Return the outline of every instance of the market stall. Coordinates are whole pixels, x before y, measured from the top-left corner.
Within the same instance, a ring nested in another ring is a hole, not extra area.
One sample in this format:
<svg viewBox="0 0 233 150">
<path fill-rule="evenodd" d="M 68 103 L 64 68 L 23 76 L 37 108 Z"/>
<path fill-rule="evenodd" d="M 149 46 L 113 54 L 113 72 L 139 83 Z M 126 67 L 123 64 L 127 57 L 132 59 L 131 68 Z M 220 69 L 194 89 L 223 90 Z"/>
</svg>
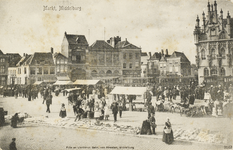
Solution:
<svg viewBox="0 0 233 150">
<path fill-rule="evenodd" d="M 116 95 L 114 96 L 123 95 L 128 96 L 129 104 L 129 110 L 131 111 L 133 106 L 132 105 L 132 100 L 136 100 L 136 96 L 141 96 L 143 101 L 140 102 L 144 104 L 145 102 L 145 100 L 144 95 L 147 90 L 147 88 L 145 87 L 116 87 L 109 93 L 113 95 L 113 96 Z"/>
</svg>

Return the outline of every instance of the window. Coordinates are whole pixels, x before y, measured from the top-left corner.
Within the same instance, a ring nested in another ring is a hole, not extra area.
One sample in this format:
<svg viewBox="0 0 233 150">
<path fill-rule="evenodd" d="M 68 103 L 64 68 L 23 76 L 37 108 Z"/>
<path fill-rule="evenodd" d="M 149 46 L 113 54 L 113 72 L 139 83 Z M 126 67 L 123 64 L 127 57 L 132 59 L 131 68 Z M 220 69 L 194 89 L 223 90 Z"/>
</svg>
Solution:
<svg viewBox="0 0 233 150">
<path fill-rule="evenodd" d="M 5 59 L 3 58 L 0 59 L 1 62 L 5 62 Z"/>
<path fill-rule="evenodd" d="M 46 67 L 44 67 L 44 74 L 48 74 L 48 68 Z"/>
<path fill-rule="evenodd" d="M 126 63 L 123 63 L 123 68 L 126 68 Z"/>
<path fill-rule="evenodd" d="M 1 66 L 0 69 L 0 73 L 5 73 L 5 66 Z"/>
<path fill-rule="evenodd" d="M 25 66 L 24 68 L 24 74 L 28 73 L 27 72 L 27 70 Z"/>
<path fill-rule="evenodd" d="M 58 74 L 60 71 L 60 65 L 56 67 L 57 71 Z"/>
<path fill-rule="evenodd" d="M 220 57 L 221 55 L 222 59 L 225 59 L 225 49 L 223 47 L 220 52 Z"/>
<path fill-rule="evenodd" d="M 126 53 L 123 54 L 123 59 L 126 59 Z"/>
<path fill-rule="evenodd" d="M 37 81 L 42 81 L 41 77 L 39 77 L 38 76 Z"/>
<path fill-rule="evenodd" d="M 217 70 L 216 69 L 212 69 L 211 71 L 211 75 L 217 75 Z"/>
<path fill-rule="evenodd" d="M 64 64 L 64 60 L 62 58 L 60 61 L 61 64 Z"/>
<path fill-rule="evenodd" d="M 6 84 L 6 80 L 5 77 L 1 77 L 1 85 L 5 85 Z"/>
<path fill-rule="evenodd" d="M 220 76 L 225 76 L 225 69 L 222 67 L 220 71 Z"/>
<path fill-rule="evenodd" d="M 31 67 L 30 69 L 30 73 L 31 75 L 35 75 L 36 69 L 35 67 Z"/>
<path fill-rule="evenodd" d="M 129 66 L 129 68 L 132 68 L 132 63 L 130 63 Z"/>
<path fill-rule="evenodd" d="M 42 67 L 38 67 L 37 70 L 37 74 L 41 75 L 42 73 Z"/>
<path fill-rule="evenodd" d="M 204 60 L 206 59 L 205 52 L 204 48 L 202 51 L 201 49 L 201 59 Z"/>
<path fill-rule="evenodd" d="M 21 84 L 21 78 L 19 78 L 21 77 L 17 78 L 17 84 Z"/>
<path fill-rule="evenodd" d="M 106 75 L 110 76 L 111 74 L 112 76 L 112 71 L 110 70 L 109 69 L 106 73 Z"/>
<path fill-rule="evenodd" d="M 132 53 L 129 53 L 129 59 L 132 59 L 133 56 Z"/>
<path fill-rule="evenodd" d="M 135 55 L 136 59 L 139 59 L 139 53 L 136 53 Z"/>
<path fill-rule="evenodd" d="M 57 64 L 60 64 L 60 60 L 58 58 L 57 60 Z"/>
<path fill-rule="evenodd" d="M 76 61 L 76 56 L 72 56 L 72 61 Z"/>
<path fill-rule="evenodd" d="M 51 67 L 50 70 L 50 74 L 55 74 L 55 67 Z"/>
<path fill-rule="evenodd" d="M 21 74 L 21 68 L 18 68 L 18 74 Z"/>
<path fill-rule="evenodd" d="M 96 77 L 97 75 L 97 71 L 95 70 L 94 69 L 91 73 L 92 77 Z"/>
<path fill-rule="evenodd" d="M 64 68 L 65 72 L 67 72 L 67 66 L 64 66 L 65 70 Z"/>
<path fill-rule="evenodd" d="M 138 68 L 139 68 L 139 62 L 135 62 L 135 67 Z"/>
<path fill-rule="evenodd" d="M 209 71 L 206 67 L 204 70 L 204 76 L 209 76 Z"/>
<path fill-rule="evenodd" d="M 215 59 L 216 57 L 215 49 L 212 49 L 211 51 L 211 55 L 212 59 Z"/>
</svg>

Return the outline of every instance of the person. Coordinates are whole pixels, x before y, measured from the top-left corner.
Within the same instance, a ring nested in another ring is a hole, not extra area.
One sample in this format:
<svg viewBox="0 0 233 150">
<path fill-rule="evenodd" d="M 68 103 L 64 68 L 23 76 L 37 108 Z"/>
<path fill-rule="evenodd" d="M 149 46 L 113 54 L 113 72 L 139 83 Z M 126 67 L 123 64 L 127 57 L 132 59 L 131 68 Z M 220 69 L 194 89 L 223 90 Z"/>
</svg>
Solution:
<svg viewBox="0 0 233 150">
<path fill-rule="evenodd" d="M 156 134 L 155 131 L 155 129 L 157 125 L 155 123 L 156 121 L 154 116 L 156 115 L 153 113 L 152 114 L 150 118 L 149 117 L 150 123 L 152 134 Z"/>
<path fill-rule="evenodd" d="M 46 104 L 47 108 L 46 112 L 50 113 L 50 106 L 52 103 L 52 97 L 51 92 L 46 99 Z"/>
<path fill-rule="evenodd" d="M 16 138 L 12 138 L 12 141 L 9 146 L 9 150 L 17 150 L 15 140 L 16 142 Z"/>
<path fill-rule="evenodd" d="M 172 144 L 172 143 L 174 140 L 173 133 L 171 125 L 170 120 L 168 117 L 167 120 L 165 123 L 165 127 L 164 128 L 162 141 L 168 144 Z"/>
<path fill-rule="evenodd" d="M 122 117 L 123 105 L 122 100 L 120 100 L 118 104 L 119 104 L 118 106 L 119 114 L 120 119 Z"/>
<path fill-rule="evenodd" d="M 97 121 L 99 119 L 100 115 L 99 102 L 97 100 L 95 103 L 94 109 L 95 107 L 94 115 L 94 117 Z"/>
<path fill-rule="evenodd" d="M 62 104 L 59 115 L 61 118 L 65 118 L 66 116 L 66 111 L 65 104 L 63 102 Z"/>
<path fill-rule="evenodd" d="M 105 105 L 104 110 L 104 115 L 105 121 L 108 120 L 109 116 L 109 110 L 108 105 Z"/>
<path fill-rule="evenodd" d="M 16 114 L 12 117 L 11 122 L 11 127 L 16 128 L 17 127 L 17 123 L 19 120 L 18 113 L 14 113 Z"/>
<path fill-rule="evenodd" d="M 118 121 L 117 120 L 118 107 L 118 103 L 117 102 L 113 102 L 111 107 L 113 115 L 114 115 L 114 122 Z"/>
<path fill-rule="evenodd" d="M 82 108 L 77 108 L 77 112 L 76 117 L 74 121 L 76 121 L 78 118 L 78 122 L 80 120 L 82 115 L 83 115 L 84 111 Z"/>
<path fill-rule="evenodd" d="M 149 102 L 148 111 L 148 118 L 150 118 L 152 113 L 153 115 L 155 113 L 155 109 L 153 105 L 152 106 L 152 102 Z"/>
</svg>

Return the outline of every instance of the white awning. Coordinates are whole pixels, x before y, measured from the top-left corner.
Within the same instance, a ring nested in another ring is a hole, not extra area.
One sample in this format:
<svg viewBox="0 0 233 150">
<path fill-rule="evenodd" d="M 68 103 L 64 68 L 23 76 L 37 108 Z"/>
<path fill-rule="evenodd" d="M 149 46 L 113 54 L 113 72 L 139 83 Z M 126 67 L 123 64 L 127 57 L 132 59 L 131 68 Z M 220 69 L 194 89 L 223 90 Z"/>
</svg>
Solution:
<svg viewBox="0 0 233 150">
<path fill-rule="evenodd" d="M 58 81 L 60 80 L 56 81 L 53 85 L 72 85 L 74 83 L 71 81 Z"/>
<path fill-rule="evenodd" d="M 40 85 L 42 82 L 43 81 L 37 81 L 32 85 Z"/>
<path fill-rule="evenodd" d="M 142 95 L 146 92 L 147 88 L 145 87 L 115 87 L 111 92 L 110 94 L 118 94 L 133 95 Z"/>
<path fill-rule="evenodd" d="M 77 80 L 72 84 L 77 85 L 96 85 L 98 83 L 104 83 L 102 81 L 98 80 Z"/>
<path fill-rule="evenodd" d="M 73 88 L 69 89 L 64 89 L 68 92 L 78 90 L 82 89 L 80 88 Z"/>
</svg>

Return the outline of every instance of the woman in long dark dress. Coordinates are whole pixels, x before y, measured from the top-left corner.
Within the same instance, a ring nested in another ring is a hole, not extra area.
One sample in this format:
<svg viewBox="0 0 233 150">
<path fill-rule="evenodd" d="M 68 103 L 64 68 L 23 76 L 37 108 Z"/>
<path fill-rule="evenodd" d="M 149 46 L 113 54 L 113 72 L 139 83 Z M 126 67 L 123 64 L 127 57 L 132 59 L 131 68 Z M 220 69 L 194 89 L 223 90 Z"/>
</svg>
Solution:
<svg viewBox="0 0 233 150">
<path fill-rule="evenodd" d="M 172 144 L 173 140 L 174 142 L 173 132 L 171 126 L 171 124 L 169 118 L 167 118 L 167 122 L 165 122 L 165 127 L 164 128 L 162 141 L 168 144 Z"/>
<path fill-rule="evenodd" d="M 59 115 L 61 118 L 65 118 L 66 116 L 66 111 L 65 104 L 63 102 L 62 105 Z"/>
</svg>

